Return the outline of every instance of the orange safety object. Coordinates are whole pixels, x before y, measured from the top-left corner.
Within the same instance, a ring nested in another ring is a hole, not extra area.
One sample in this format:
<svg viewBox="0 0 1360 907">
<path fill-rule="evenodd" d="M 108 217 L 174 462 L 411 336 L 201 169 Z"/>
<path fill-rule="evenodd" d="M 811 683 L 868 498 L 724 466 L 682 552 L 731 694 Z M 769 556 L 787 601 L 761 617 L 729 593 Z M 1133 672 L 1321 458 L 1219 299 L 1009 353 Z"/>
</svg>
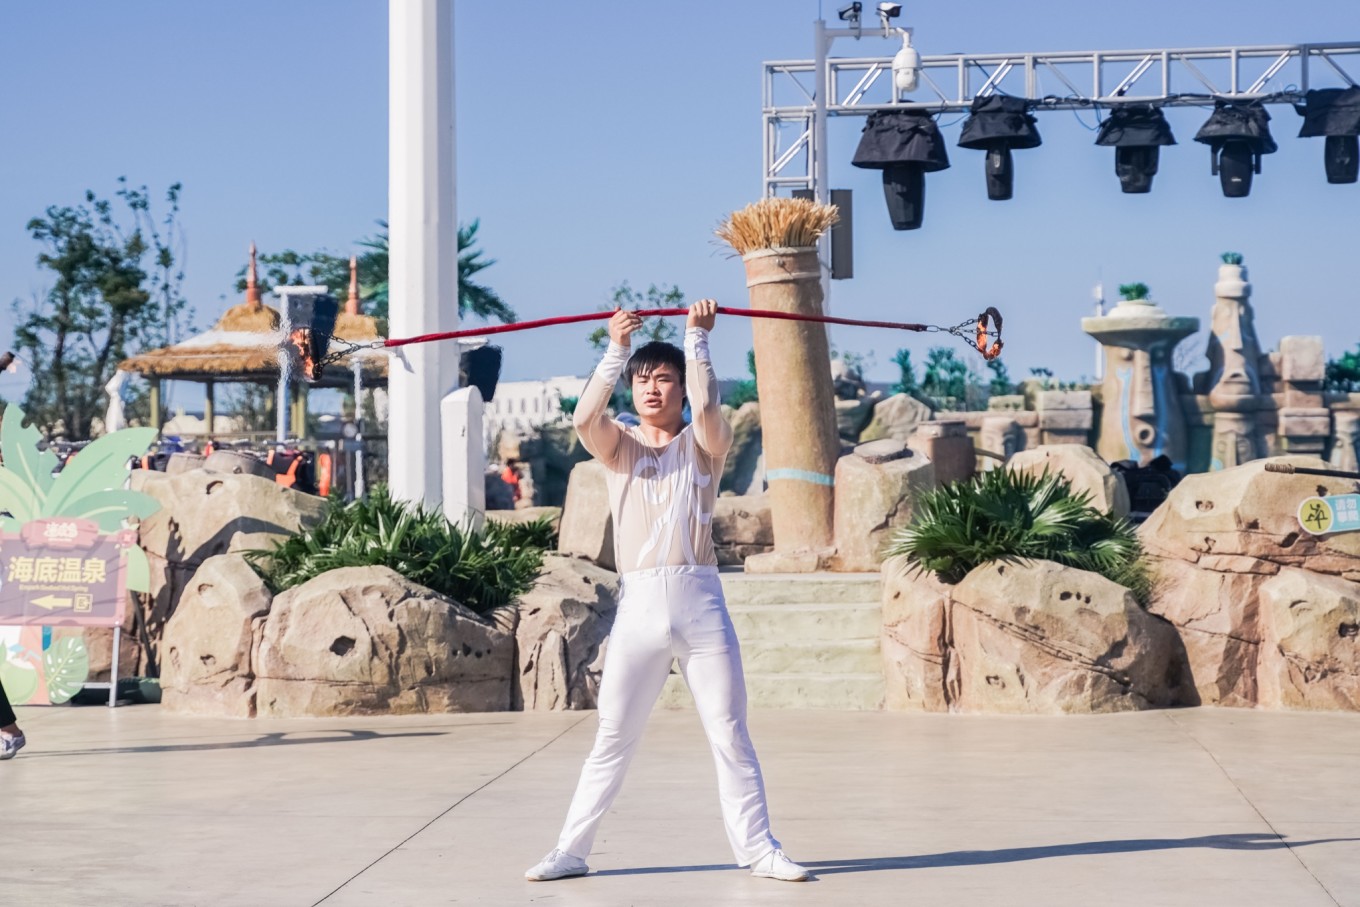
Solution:
<svg viewBox="0 0 1360 907">
<path fill-rule="evenodd" d="M 276 484 L 290 489 L 295 485 L 297 476 L 296 475 L 302 458 L 300 455 L 295 457 L 289 466 L 286 472 L 275 475 Z M 272 466 L 273 454 L 271 450 L 269 460 Z"/>
<path fill-rule="evenodd" d="M 323 452 L 317 455 L 317 472 L 318 494 L 323 498 L 329 496 L 331 487 L 333 467 L 331 453 Z"/>
</svg>

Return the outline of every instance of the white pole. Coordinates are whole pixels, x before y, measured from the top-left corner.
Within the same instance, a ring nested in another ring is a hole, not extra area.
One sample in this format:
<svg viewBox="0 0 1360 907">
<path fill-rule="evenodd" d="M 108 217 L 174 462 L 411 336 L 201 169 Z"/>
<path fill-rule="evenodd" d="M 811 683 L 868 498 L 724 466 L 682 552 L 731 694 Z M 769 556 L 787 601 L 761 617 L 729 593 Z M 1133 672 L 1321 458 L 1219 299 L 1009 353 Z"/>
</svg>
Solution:
<svg viewBox="0 0 1360 907">
<path fill-rule="evenodd" d="M 398 337 L 457 329 L 457 303 L 454 123 L 453 0 L 389 0 L 389 127 L 390 335 Z M 458 346 L 434 343 L 407 346 L 391 359 L 389 383 L 390 413 L 388 430 L 389 474 L 393 497 L 437 506 L 441 501 L 440 401 L 457 383 Z"/>
<path fill-rule="evenodd" d="M 829 85 L 827 60 L 830 40 L 826 34 L 825 21 L 819 18 L 814 24 L 815 60 L 815 79 L 811 150 L 813 155 L 813 186 L 815 202 L 825 205 L 829 203 L 829 181 L 828 122 L 827 105 Z M 829 230 L 820 239 L 818 245 L 820 280 L 823 298 L 822 308 L 824 314 L 831 314 L 830 297 L 830 260 L 831 250 Z M 826 326 L 829 346 L 831 341 L 831 324 Z"/>
</svg>

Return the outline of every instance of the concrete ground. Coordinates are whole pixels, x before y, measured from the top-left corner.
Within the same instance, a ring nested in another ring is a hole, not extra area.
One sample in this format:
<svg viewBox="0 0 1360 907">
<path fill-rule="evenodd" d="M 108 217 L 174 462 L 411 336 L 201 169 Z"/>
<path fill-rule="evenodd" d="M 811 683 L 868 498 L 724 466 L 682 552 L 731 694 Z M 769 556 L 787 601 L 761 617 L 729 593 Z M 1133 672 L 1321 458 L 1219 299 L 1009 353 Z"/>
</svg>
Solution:
<svg viewBox="0 0 1360 907">
<path fill-rule="evenodd" d="M 0 768 L 0 905 L 74 905 L 399 905 L 486 904 L 1151 905 L 1360 905 L 1360 715 L 1201 709 L 1090 717 L 986 717 L 884 713 L 763 711 L 751 715 L 752 733 L 763 760 L 775 828 L 789 854 L 817 870 L 818 881 L 800 885 L 755 879 L 733 866 L 719 818 L 713 769 L 694 713 L 657 711 L 623 793 L 603 826 L 588 878 L 527 884 L 521 873 L 551 848 L 596 725 L 594 712 L 250 721 L 179 719 L 152 706 L 19 709 L 31 746 Z"/>
</svg>

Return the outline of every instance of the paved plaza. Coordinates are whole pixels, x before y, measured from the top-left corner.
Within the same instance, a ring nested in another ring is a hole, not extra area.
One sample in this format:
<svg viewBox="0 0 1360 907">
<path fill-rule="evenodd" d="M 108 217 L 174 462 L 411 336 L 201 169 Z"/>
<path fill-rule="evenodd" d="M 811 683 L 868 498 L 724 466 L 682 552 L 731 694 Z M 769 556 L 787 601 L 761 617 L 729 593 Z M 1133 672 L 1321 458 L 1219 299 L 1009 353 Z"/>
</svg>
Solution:
<svg viewBox="0 0 1360 907">
<path fill-rule="evenodd" d="M 551 848 L 597 722 L 593 712 L 240 721 L 179 718 L 152 706 L 19 709 L 31 746 L 0 768 L 5 841 L 0 859 L 0 904 L 28 907 L 143 905 L 397 905 L 490 904 L 647 905 L 807 904 L 830 905 L 1360 905 L 1360 715 L 1199 709 L 1088 717 L 1003 717 L 854 712 L 760 711 L 750 719 L 766 775 L 776 833 L 791 856 L 815 869 L 817 881 L 799 885 L 751 878 L 732 864 L 719 815 L 712 763 L 693 712 L 657 711 L 617 806 L 606 818 L 588 877 L 552 883 L 524 883 L 521 872 Z"/>
</svg>

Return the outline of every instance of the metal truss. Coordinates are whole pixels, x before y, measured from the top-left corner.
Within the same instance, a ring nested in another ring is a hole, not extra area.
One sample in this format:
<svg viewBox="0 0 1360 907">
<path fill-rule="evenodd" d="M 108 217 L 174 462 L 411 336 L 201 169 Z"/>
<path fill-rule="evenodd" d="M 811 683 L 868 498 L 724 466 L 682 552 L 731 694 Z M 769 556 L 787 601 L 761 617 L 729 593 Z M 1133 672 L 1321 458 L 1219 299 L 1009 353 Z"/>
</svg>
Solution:
<svg viewBox="0 0 1360 907">
<path fill-rule="evenodd" d="M 884 108 L 938 112 L 967 111 L 974 98 L 999 92 L 1029 99 L 1037 109 L 1070 110 L 1134 103 L 1167 106 L 1203 106 L 1216 99 L 1259 100 L 1265 103 L 1293 103 L 1308 89 L 1357 85 L 1352 73 L 1360 76 L 1360 42 L 1238 47 L 967 55 L 921 56 L 920 88 L 912 99 L 899 98 L 893 86 L 891 57 L 826 58 L 830 40 L 839 37 L 892 37 L 899 30 L 829 30 L 818 25 L 819 60 L 771 61 L 763 64 L 763 114 L 764 126 L 763 195 L 772 196 L 783 190 L 812 189 L 821 199 L 826 190 L 826 163 L 818 159 L 828 117 L 865 115 Z M 826 84 L 820 100 L 816 87 Z"/>
</svg>

